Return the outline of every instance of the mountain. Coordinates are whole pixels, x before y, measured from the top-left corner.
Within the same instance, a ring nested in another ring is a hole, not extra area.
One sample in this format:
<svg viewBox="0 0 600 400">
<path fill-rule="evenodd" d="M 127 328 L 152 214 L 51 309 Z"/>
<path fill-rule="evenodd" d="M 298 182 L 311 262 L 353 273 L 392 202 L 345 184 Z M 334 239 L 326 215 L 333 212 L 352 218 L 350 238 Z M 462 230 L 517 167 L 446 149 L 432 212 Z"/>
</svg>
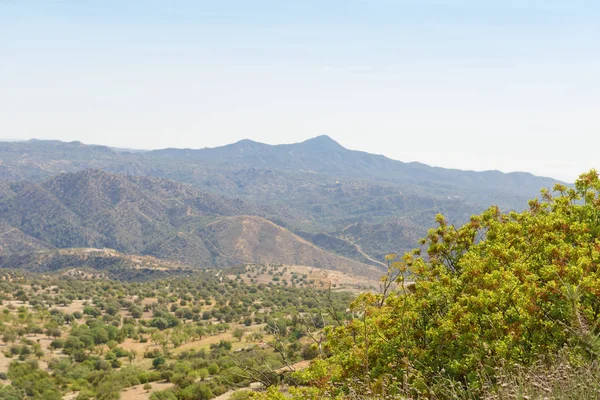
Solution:
<svg viewBox="0 0 600 400">
<path fill-rule="evenodd" d="M 80 238 L 81 244 L 104 243 L 114 247 L 115 243 L 127 244 L 123 251 L 171 252 L 173 248 L 182 252 L 181 258 L 194 258 L 209 263 L 214 261 L 216 252 L 195 234 L 175 237 L 160 230 L 167 226 L 154 227 L 143 223 L 143 214 L 154 220 L 155 209 L 163 207 L 151 202 L 140 209 L 131 210 L 122 204 L 122 215 L 117 218 L 106 215 L 84 216 L 65 196 L 75 189 L 92 210 L 112 201 L 90 188 L 80 187 L 66 178 L 39 183 L 60 173 L 82 171 L 91 168 L 148 180 L 150 176 L 189 184 L 186 190 L 200 190 L 205 196 L 212 195 L 227 209 L 214 213 L 223 216 L 254 215 L 274 223 L 322 249 L 364 263 L 381 262 L 385 253 L 405 251 L 416 246 L 416 239 L 424 235 L 438 213 L 444 213 L 451 222 L 460 223 L 492 204 L 508 209 L 523 209 L 530 198 L 537 196 L 541 188 L 552 186 L 557 181 L 525 173 L 477 172 L 437 168 L 418 163 L 405 163 L 382 156 L 347 149 L 327 136 L 320 136 L 300 143 L 280 145 L 270 145 L 247 140 L 216 148 L 198 149 L 167 149 L 151 151 L 130 151 L 100 146 L 88 146 L 79 142 L 33 141 L 0 143 L 0 179 L 9 182 L 0 183 L 0 197 L 10 196 L 14 186 L 34 198 L 47 196 L 43 191 L 55 185 L 52 194 L 61 202 L 24 220 L 38 219 L 57 212 L 62 222 L 53 227 L 52 243 L 71 236 Z M 169 188 L 164 188 L 162 198 L 168 198 Z M 45 204 L 51 204 L 55 199 L 49 198 Z M 140 226 L 147 232 L 141 236 Z M 26 228 L 22 234 L 31 235 Z M 124 217 L 132 213 L 136 218 Z"/>
<path fill-rule="evenodd" d="M 18 183 L 4 184 L 6 194 L 0 201 L 0 224 L 2 237 L 10 237 L 11 241 L 3 240 L 2 253 L 10 254 L 59 248 L 109 248 L 128 254 L 148 255 L 196 267 L 221 267 L 250 263 L 280 263 L 302 265 L 367 274 L 376 273 L 374 267 L 330 253 L 308 242 L 289 231 L 259 216 L 261 210 L 240 200 L 224 198 L 201 191 L 188 185 L 160 178 L 117 175 L 98 170 L 87 170 L 75 173 L 64 173 L 39 183 Z"/>
<path fill-rule="evenodd" d="M 185 160 L 189 162 L 201 164 L 216 163 L 227 163 L 261 168 L 265 167 L 293 171 L 305 171 L 356 180 L 364 180 L 387 181 L 397 183 L 416 183 L 422 185 L 435 185 L 447 188 L 453 187 L 478 191 L 492 190 L 509 194 L 530 194 L 532 189 L 537 191 L 541 187 L 554 183 L 553 179 L 537 177 L 528 173 L 503 173 L 499 171 L 489 171 L 479 172 L 440 168 L 414 162 L 408 163 L 390 159 L 384 156 L 346 149 L 328 136 L 323 135 L 300 143 L 279 145 L 268 145 L 246 140 L 222 147 L 195 150 L 183 149 L 167 149 L 148 152 L 146 157 L 156 157 L 162 159 Z"/>
<path fill-rule="evenodd" d="M 124 152 L 104 146 L 86 145 L 80 142 L 66 142 L 47 140 L 34 140 L 18 142 L 0 142 L 0 180 L 20 181 L 19 180 L 39 181 L 60 173 L 77 171 L 96 168 L 121 173 L 139 175 L 143 175 L 143 168 L 137 165 L 137 159 L 134 153 Z"/>
<path fill-rule="evenodd" d="M 328 136 L 323 135 L 299 143 L 279 145 L 270 145 L 247 140 L 220 147 L 200 149 L 168 149 L 149 151 L 124 150 L 94 145 L 85 145 L 80 142 L 69 142 L 33 140 L 22 142 L 0 142 L 0 180 L 33 180 L 63 172 L 69 172 L 84 169 L 97 168 L 119 173 L 138 175 L 161 175 L 176 169 L 183 175 L 193 170 L 192 166 L 230 166 L 262 168 L 294 172 L 310 172 L 354 180 L 369 180 L 407 184 L 411 183 L 426 187 L 434 185 L 446 188 L 469 189 L 477 191 L 490 190 L 500 193 L 519 195 L 531 195 L 532 189 L 536 194 L 538 189 L 554 183 L 555 179 L 539 177 L 524 172 L 504 173 L 497 171 L 487 171 L 479 172 L 440 168 L 414 162 L 408 163 L 390 159 L 384 156 L 346 149 Z"/>
</svg>

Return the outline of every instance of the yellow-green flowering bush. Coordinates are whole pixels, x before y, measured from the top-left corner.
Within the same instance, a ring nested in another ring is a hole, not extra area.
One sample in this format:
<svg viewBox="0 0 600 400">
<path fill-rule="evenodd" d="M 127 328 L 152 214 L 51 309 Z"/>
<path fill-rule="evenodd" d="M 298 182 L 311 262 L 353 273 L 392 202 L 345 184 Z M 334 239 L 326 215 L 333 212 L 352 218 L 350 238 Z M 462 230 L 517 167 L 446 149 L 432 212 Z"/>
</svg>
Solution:
<svg viewBox="0 0 600 400">
<path fill-rule="evenodd" d="M 595 334 L 600 312 L 600 181 L 597 172 L 593 170 L 579 178 L 572 189 L 558 184 L 552 192 L 542 191 L 541 199 L 531 200 L 527 211 L 505 213 L 493 206 L 461 227 L 452 226 L 441 216 L 437 216 L 437 228 L 430 230 L 421 247 L 399 259 L 390 256 L 390 271 L 386 280 L 395 279 L 399 287 L 386 295 L 366 294 L 359 296 L 352 305 L 356 318 L 345 325 L 329 330 L 326 348 L 331 357 L 315 360 L 307 370 L 295 375 L 295 379 L 322 398 L 408 394 L 412 396 L 436 397 L 450 386 L 466 390 L 475 395 L 493 389 L 497 371 L 530 365 L 565 348 L 573 354 L 589 359 L 595 358 L 600 350 L 600 341 Z"/>
</svg>

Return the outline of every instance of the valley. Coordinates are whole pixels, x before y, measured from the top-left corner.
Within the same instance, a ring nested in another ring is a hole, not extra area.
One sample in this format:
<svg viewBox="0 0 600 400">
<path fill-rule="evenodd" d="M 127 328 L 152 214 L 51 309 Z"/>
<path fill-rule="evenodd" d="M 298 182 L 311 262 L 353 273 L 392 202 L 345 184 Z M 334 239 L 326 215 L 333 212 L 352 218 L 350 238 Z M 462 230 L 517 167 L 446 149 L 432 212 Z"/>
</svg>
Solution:
<svg viewBox="0 0 600 400">
<path fill-rule="evenodd" d="M 221 274 L 214 271 L 196 272 L 183 278 L 175 276 L 144 281 L 116 281 L 102 275 L 88 275 L 73 270 L 53 275 L 5 271 L 0 278 L 1 315 L 0 320 L 0 397 L 10 399 L 23 393 L 35 398 L 54 399 L 112 398 L 131 399 L 163 399 L 173 395 L 174 386 L 186 379 L 188 389 L 177 396 L 210 399 L 225 393 L 232 394 L 245 386 L 267 384 L 286 369 L 289 362 L 304 366 L 297 361 L 311 359 L 318 353 L 311 338 L 322 337 L 324 326 L 333 323 L 328 310 L 336 313 L 335 318 L 345 318 L 345 304 L 351 295 L 343 289 L 349 281 L 340 275 L 326 282 L 327 276 L 308 268 L 255 265 L 243 270 L 234 270 Z M 94 248 L 87 253 L 100 252 Z"/>
</svg>

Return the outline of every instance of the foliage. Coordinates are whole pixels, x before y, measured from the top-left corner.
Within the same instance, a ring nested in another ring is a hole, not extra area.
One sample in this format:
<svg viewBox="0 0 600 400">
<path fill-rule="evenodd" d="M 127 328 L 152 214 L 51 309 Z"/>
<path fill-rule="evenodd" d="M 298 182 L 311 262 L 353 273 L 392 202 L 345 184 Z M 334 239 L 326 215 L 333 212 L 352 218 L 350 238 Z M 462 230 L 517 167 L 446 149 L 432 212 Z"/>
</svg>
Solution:
<svg viewBox="0 0 600 400">
<path fill-rule="evenodd" d="M 397 272 L 400 289 L 387 295 L 363 294 L 351 306 L 358 317 L 344 325 L 330 330 L 326 345 L 332 357 L 315 361 L 307 371 L 297 374 L 296 379 L 317 389 L 322 397 L 354 394 L 367 396 L 384 395 L 437 396 L 450 386 L 462 388 L 475 397 L 481 396 L 497 383 L 499 369 L 508 374 L 515 365 L 526 368 L 546 356 L 567 349 L 569 354 L 591 360 L 596 359 L 600 350 L 598 327 L 600 311 L 600 182 L 595 170 L 578 178 L 574 189 L 558 185 L 554 188 L 555 195 L 543 190 L 541 200 L 531 200 L 528 211 L 503 213 L 495 206 L 458 228 L 447 223 L 442 215 L 437 218 L 438 227 L 431 230 L 423 241 L 424 249 L 418 249 L 391 263 L 390 276 Z M 413 276 L 414 284 L 406 284 L 405 273 Z"/>
</svg>

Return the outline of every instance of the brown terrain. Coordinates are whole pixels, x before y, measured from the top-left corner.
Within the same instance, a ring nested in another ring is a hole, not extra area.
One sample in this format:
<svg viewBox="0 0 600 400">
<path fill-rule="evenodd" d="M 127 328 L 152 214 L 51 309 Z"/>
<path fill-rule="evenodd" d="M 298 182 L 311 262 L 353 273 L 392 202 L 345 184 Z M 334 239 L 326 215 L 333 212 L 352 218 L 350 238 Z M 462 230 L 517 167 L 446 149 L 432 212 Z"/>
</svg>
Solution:
<svg viewBox="0 0 600 400">
<path fill-rule="evenodd" d="M 356 275 L 376 277 L 382 274 L 379 268 L 327 252 L 287 230 L 269 221 L 259 217 L 243 216 L 221 218 L 205 227 L 212 235 L 217 243 L 220 250 L 219 256 L 224 260 L 230 260 L 235 264 L 267 264 L 274 263 L 288 265 L 300 265 L 316 267 L 323 269 L 341 271 Z"/>
</svg>

